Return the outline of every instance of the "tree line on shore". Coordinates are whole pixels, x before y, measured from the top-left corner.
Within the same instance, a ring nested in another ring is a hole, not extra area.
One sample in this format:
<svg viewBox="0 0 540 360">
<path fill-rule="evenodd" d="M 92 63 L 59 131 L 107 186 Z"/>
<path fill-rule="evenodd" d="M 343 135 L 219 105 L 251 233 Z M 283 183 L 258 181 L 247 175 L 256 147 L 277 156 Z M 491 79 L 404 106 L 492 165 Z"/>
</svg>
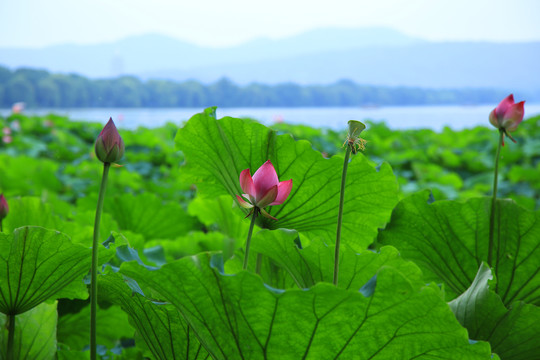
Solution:
<svg viewBox="0 0 540 360">
<path fill-rule="evenodd" d="M 217 105 L 223 107 L 299 107 L 334 106 L 338 107 L 353 106 L 421 105 L 483 104 L 496 102 L 504 95 L 504 91 L 492 89 L 432 89 L 363 85 L 347 80 L 342 80 L 326 85 L 302 85 L 291 83 L 268 85 L 257 83 L 241 86 L 226 78 L 207 85 L 194 80 L 180 82 L 168 80 L 154 79 L 143 81 L 133 76 L 123 76 L 106 79 L 91 79 L 75 74 L 50 73 L 44 70 L 25 68 L 13 70 L 0 65 L 0 107 L 8 107 L 17 102 L 23 102 L 30 107 L 64 108 L 91 107 L 204 107 Z"/>
</svg>

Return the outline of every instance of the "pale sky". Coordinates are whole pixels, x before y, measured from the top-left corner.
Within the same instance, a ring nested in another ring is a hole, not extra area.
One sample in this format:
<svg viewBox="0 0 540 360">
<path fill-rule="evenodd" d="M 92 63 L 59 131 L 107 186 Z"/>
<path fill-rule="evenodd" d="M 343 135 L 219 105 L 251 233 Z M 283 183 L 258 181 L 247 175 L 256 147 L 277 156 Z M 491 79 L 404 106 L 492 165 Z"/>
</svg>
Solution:
<svg viewBox="0 0 540 360">
<path fill-rule="evenodd" d="M 390 27 L 416 37 L 438 41 L 471 40 L 506 41 L 540 41 L 540 0 L 532 0 L 348 0 L 118 0 L 0 0 L 0 46 L 40 47 L 49 45 L 69 43 L 87 44 L 113 41 L 132 35 L 155 33 L 167 35 L 199 45 L 218 47 L 234 45 L 259 37 L 282 38 L 317 28 L 332 27 L 345 27 L 350 28 L 376 26 Z"/>
</svg>

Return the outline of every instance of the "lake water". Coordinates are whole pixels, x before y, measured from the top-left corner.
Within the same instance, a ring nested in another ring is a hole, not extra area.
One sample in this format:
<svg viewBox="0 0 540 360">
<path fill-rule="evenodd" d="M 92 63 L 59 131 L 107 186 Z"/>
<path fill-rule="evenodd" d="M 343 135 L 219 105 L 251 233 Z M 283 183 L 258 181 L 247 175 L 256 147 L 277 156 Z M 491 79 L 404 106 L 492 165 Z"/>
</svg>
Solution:
<svg viewBox="0 0 540 360">
<path fill-rule="evenodd" d="M 265 124 L 271 124 L 277 121 L 282 121 L 293 124 L 304 124 L 316 127 L 328 127 L 334 129 L 345 129 L 348 119 L 360 120 L 385 121 L 391 129 L 406 129 L 427 128 L 439 131 L 445 126 L 458 130 L 479 125 L 489 126 L 488 117 L 490 112 L 497 104 L 477 106 L 439 106 L 371 107 L 367 108 L 357 107 L 295 108 L 217 108 L 218 119 L 225 116 L 240 117 L 251 117 Z M 203 108 L 84 108 L 80 109 L 25 109 L 26 114 L 44 115 L 49 113 L 53 113 L 67 116 L 72 119 L 105 123 L 111 116 L 119 127 L 133 129 L 139 126 L 156 127 L 168 122 L 179 124 L 187 120 L 196 113 L 203 111 Z M 525 118 L 540 114 L 540 104 L 525 104 Z M 5 116 L 11 112 L 7 109 L 0 109 L 0 115 Z"/>
</svg>

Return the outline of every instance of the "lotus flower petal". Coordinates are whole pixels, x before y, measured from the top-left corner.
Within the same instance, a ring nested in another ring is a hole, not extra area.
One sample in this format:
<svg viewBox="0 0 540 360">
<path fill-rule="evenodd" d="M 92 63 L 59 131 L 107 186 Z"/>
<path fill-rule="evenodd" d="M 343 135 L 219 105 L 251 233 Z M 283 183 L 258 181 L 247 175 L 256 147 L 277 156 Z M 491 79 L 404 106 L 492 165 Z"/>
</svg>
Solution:
<svg viewBox="0 0 540 360">
<path fill-rule="evenodd" d="M 278 177 L 274 167 L 270 161 L 268 160 L 257 170 L 253 176 L 253 181 L 257 200 L 261 199 L 271 188 L 278 185 L 279 183 Z"/>
<path fill-rule="evenodd" d="M 502 118 L 510 107 L 515 104 L 514 103 L 514 99 L 513 94 L 511 94 L 504 99 L 503 99 L 495 109 L 495 112 L 498 119 Z"/>
<path fill-rule="evenodd" d="M 250 170 L 249 169 L 245 169 L 240 173 L 240 177 L 239 178 L 241 187 L 245 194 L 252 195 L 250 196 L 255 196 L 255 189 L 253 180 L 250 174 Z"/>
<path fill-rule="evenodd" d="M 490 113 L 489 117 L 489 121 L 494 127 L 499 128 L 498 117 L 497 119 L 496 110 L 497 109 L 493 109 Z"/>
<path fill-rule="evenodd" d="M 278 219 L 272 216 L 266 211 L 264 209 L 260 209 L 262 215 L 267 218 L 274 220 L 276 220 Z"/>
<path fill-rule="evenodd" d="M 289 180 L 280 182 L 278 186 L 278 193 L 275 200 L 271 203 L 268 205 L 279 205 L 283 203 L 289 195 L 292 189 L 292 179 Z"/>
<path fill-rule="evenodd" d="M 264 194 L 262 198 L 258 199 L 255 205 L 259 207 L 259 208 L 263 208 L 274 202 L 277 196 L 278 192 L 278 185 L 276 185 L 271 188 Z"/>
<path fill-rule="evenodd" d="M 491 124 L 495 127 L 499 129 L 503 129 L 508 136 L 508 133 L 516 130 L 518 126 L 522 121 L 524 116 L 524 100 L 518 103 L 514 103 L 514 99 L 513 94 L 511 94 L 501 101 L 496 108 L 491 111 L 489 115 L 489 120 Z"/>
<path fill-rule="evenodd" d="M 250 209 L 254 207 L 254 206 L 242 198 L 241 196 L 237 195 L 236 196 L 238 201 L 240 205 L 241 206 L 247 209 Z"/>
<path fill-rule="evenodd" d="M 268 214 L 263 208 L 270 205 L 278 205 L 283 203 L 290 194 L 292 187 L 292 179 L 290 180 L 279 182 L 278 176 L 272 163 L 268 160 L 258 169 L 252 177 L 250 174 L 250 169 L 246 169 L 241 172 L 239 178 L 240 185 L 244 193 L 242 196 L 236 195 L 239 205 L 247 209 L 258 208 L 265 217 L 276 220 L 276 218 Z"/>
<path fill-rule="evenodd" d="M 506 112 L 502 122 L 502 127 L 511 132 L 516 130 L 518 126 L 522 121 L 524 116 L 524 101 L 518 103 L 511 106 Z"/>
<path fill-rule="evenodd" d="M 125 149 L 125 145 L 122 138 L 119 134 L 115 125 L 111 117 L 105 126 L 100 133 L 95 143 L 95 153 L 99 160 L 105 163 L 113 163 L 119 160 L 123 157 Z"/>
</svg>

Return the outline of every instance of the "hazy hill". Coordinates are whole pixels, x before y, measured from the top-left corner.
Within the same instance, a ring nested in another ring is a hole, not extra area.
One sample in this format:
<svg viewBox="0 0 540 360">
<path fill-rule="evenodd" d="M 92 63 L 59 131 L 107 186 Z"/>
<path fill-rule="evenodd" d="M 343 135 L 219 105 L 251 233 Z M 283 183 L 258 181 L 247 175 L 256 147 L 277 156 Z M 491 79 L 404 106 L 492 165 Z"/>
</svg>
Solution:
<svg viewBox="0 0 540 360">
<path fill-rule="evenodd" d="M 358 83 L 391 86 L 413 86 L 435 88 L 487 87 L 512 90 L 534 91 L 540 89 L 540 68 L 537 63 L 540 58 L 540 42 L 516 44 L 469 43 L 425 43 L 399 47 L 385 47 L 377 46 L 313 54 L 288 58 L 247 63 L 200 67 L 187 70 L 173 70 L 143 73 L 144 78 L 158 77 L 179 80 L 194 78 L 204 82 L 215 81 L 221 77 L 226 76 L 236 82 L 244 84 L 255 81 L 272 84 L 290 81 L 303 84 L 322 83 L 330 83 L 342 79 L 349 79 Z"/>
<path fill-rule="evenodd" d="M 383 28 L 364 28 L 360 29 L 319 29 L 295 36 L 279 40 L 259 39 L 237 46 L 228 48 L 206 48 L 168 37 L 154 34 L 131 37 L 113 43 L 89 45 L 63 45 L 34 49 L 0 48 L 0 64 L 13 68 L 24 66 L 46 69 L 55 72 L 73 72 L 94 78 L 131 74 L 146 79 L 155 77 L 176 80 L 194 79 L 205 82 L 212 82 L 224 77 L 241 84 L 256 81 L 271 84 L 289 81 L 307 84 L 331 83 L 341 79 L 347 79 L 366 84 L 398 86 L 418 86 L 435 88 L 452 87 L 490 87 L 527 91 L 540 89 L 540 69 L 536 63 L 540 56 L 540 42 L 499 44 L 491 43 L 433 43 L 410 37 L 394 30 Z"/>
</svg>

